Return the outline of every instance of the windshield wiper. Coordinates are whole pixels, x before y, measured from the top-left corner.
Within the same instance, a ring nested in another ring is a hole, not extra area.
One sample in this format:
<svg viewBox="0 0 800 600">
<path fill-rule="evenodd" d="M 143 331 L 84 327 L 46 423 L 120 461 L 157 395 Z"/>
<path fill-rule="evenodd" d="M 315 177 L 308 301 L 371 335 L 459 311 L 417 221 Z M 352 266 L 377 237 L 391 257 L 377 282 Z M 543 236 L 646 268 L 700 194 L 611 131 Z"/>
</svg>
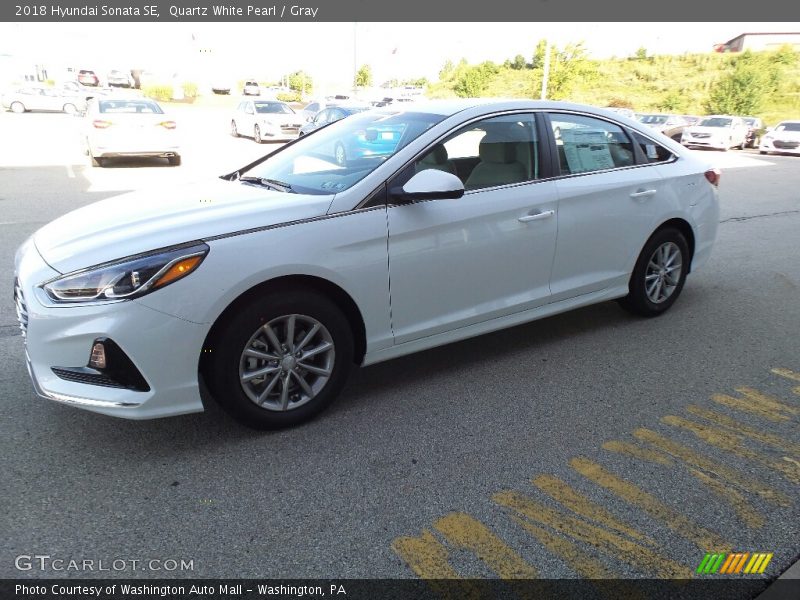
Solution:
<svg viewBox="0 0 800 600">
<path fill-rule="evenodd" d="M 237 180 L 244 183 L 256 184 L 271 189 L 282 192 L 293 192 L 291 185 L 281 181 L 273 179 L 254 176 L 241 176 Z"/>
</svg>

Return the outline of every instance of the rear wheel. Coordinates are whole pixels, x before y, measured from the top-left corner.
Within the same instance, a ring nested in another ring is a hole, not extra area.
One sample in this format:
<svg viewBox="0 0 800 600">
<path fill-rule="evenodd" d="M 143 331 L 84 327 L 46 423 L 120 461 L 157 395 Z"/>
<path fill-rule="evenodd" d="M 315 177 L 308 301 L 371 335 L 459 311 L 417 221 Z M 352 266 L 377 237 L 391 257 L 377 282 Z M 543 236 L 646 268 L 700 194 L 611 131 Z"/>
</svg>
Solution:
<svg viewBox="0 0 800 600">
<path fill-rule="evenodd" d="M 336 399 L 345 383 L 352 365 L 354 349 L 352 333 L 346 318 L 336 305 L 325 297 L 316 293 L 298 290 L 268 293 L 249 302 L 227 322 L 214 342 L 207 377 L 214 396 L 223 408 L 244 424 L 257 429 L 273 429 L 295 425 L 312 418 Z"/>
<path fill-rule="evenodd" d="M 68 103 L 63 106 L 63 112 L 67 114 L 74 114 L 78 111 L 75 105 L 70 103 Z"/>
<path fill-rule="evenodd" d="M 658 316 L 670 308 L 682 291 L 690 259 L 687 242 L 682 233 L 674 228 L 666 228 L 655 233 L 645 245 L 637 261 L 629 282 L 629 295 L 619 301 L 622 307 L 632 313 L 648 317 Z"/>
<path fill-rule="evenodd" d="M 254 131 L 254 141 L 259 144 L 262 143 L 261 131 L 259 126 L 255 124 Z"/>
<path fill-rule="evenodd" d="M 230 126 L 230 132 L 233 137 L 239 137 L 239 135 L 237 127 L 235 120 L 232 120 Z"/>
<path fill-rule="evenodd" d="M 24 113 L 26 110 L 25 106 L 20 102 L 18 101 L 14 101 L 10 106 L 11 111 L 15 113 Z"/>
</svg>

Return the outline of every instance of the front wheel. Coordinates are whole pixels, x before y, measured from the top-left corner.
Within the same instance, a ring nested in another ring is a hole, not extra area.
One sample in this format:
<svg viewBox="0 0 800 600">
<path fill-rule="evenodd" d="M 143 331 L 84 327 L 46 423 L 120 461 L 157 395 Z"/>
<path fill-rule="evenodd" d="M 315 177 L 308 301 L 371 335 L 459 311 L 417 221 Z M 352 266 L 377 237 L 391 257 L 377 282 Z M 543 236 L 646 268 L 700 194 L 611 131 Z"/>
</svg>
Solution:
<svg viewBox="0 0 800 600">
<path fill-rule="evenodd" d="M 16 101 L 10 105 L 10 107 L 11 111 L 15 113 L 24 113 L 26 110 L 25 106 L 20 102 Z"/>
<path fill-rule="evenodd" d="M 235 137 L 239 137 L 239 135 L 237 127 L 235 120 L 232 120 L 230 126 L 230 130 L 231 136 Z"/>
<path fill-rule="evenodd" d="M 64 105 L 62 109 L 64 113 L 69 114 L 74 114 L 78 111 L 75 105 L 70 103 L 68 103 Z"/>
<path fill-rule="evenodd" d="M 258 429 L 275 429 L 295 425 L 310 419 L 334 401 L 345 384 L 353 361 L 354 347 L 352 334 L 347 319 L 336 305 L 325 297 L 316 293 L 298 290 L 268 293 L 251 301 L 232 316 L 213 343 L 208 379 L 214 396 L 224 409 L 243 424 Z"/>
<path fill-rule="evenodd" d="M 637 261 L 629 282 L 629 294 L 619 301 L 622 307 L 635 314 L 648 317 L 658 316 L 668 310 L 681 293 L 685 281 L 690 259 L 688 245 L 682 233 L 676 229 L 668 228 L 656 232 L 645 245 Z"/>
<path fill-rule="evenodd" d="M 255 124 L 254 131 L 254 141 L 259 144 L 262 143 L 261 131 L 259 126 Z"/>
</svg>

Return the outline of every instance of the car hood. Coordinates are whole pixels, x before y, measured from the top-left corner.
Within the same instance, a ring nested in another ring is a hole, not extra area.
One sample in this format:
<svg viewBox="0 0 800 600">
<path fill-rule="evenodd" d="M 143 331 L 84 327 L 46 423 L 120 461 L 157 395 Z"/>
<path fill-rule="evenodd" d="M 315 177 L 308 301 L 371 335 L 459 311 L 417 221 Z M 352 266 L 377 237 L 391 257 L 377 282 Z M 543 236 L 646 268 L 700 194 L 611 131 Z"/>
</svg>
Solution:
<svg viewBox="0 0 800 600">
<path fill-rule="evenodd" d="M 69 213 L 44 226 L 34 234 L 34 243 L 45 261 L 58 272 L 65 273 L 144 252 L 182 243 L 230 233 L 325 215 L 334 195 L 306 195 L 280 192 L 219 178 L 178 187 L 128 193 L 95 203 Z"/>
</svg>

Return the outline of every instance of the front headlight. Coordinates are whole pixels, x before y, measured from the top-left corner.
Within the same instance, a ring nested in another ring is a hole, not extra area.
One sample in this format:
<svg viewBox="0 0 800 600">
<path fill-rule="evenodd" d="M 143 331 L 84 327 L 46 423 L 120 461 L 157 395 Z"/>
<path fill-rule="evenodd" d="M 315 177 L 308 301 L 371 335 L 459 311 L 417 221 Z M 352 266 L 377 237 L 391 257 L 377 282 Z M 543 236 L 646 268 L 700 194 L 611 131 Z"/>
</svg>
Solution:
<svg viewBox="0 0 800 600">
<path fill-rule="evenodd" d="M 65 275 L 45 283 L 41 286 L 51 300 L 60 304 L 104 301 L 136 298 L 174 282 L 190 274 L 199 266 L 209 251 L 209 247 L 204 242 L 193 245 L 158 251 L 154 253 L 139 255 L 111 263 L 100 265 Z"/>
</svg>

